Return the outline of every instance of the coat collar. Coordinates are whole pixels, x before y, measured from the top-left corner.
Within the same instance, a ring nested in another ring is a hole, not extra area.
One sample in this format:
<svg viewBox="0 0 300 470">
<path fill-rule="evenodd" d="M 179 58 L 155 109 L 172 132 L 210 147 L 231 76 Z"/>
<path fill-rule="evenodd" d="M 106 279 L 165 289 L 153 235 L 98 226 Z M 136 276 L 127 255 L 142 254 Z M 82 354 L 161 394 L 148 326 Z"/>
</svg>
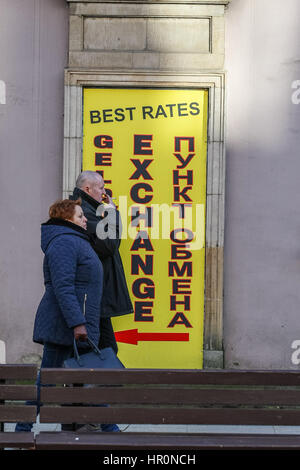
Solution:
<svg viewBox="0 0 300 470">
<path fill-rule="evenodd" d="M 61 219 L 55 218 L 51 218 L 45 223 L 41 224 L 41 249 L 45 254 L 49 245 L 54 239 L 63 235 L 70 235 L 86 240 L 87 242 L 91 242 L 90 237 L 86 230 L 74 223 Z"/>
<path fill-rule="evenodd" d="M 50 218 L 48 221 L 41 225 L 51 225 L 62 226 L 73 229 L 74 230 L 88 237 L 88 234 L 86 230 L 82 227 L 76 224 L 64 219 L 56 218 Z"/>
<path fill-rule="evenodd" d="M 73 195 L 70 196 L 70 199 L 75 200 L 79 198 L 80 198 L 90 204 L 93 208 L 97 209 L 98 207 L 101 203 L 82 190 L 80 188 L 76 187 L 73 192 Z"/>
</svg>

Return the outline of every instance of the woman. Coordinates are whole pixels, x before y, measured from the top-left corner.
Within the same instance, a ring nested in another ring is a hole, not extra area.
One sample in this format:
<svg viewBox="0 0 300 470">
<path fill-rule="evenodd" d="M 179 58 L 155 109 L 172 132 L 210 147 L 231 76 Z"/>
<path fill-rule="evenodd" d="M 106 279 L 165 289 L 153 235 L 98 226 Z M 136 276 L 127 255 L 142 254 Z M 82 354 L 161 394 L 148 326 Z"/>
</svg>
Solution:
<svg viewBox="0 0 300 470">
<path fill-rule="evenodd" d="M 102 295 L 103 271 L 101 262 L 92 247 L 86 229 L 87 220 L 83 213 L 80 200 L 61 200 L 53 204 L 49 210 L 50 219 L 41 226 L 41 248 L 45 255 L 43 265 L 45 292 L 37 310 L 34 326 L 33 341 L 44 345 L 41 367 L 62 367 L 64 360 L 72 356 L 74 336 L 79 342 L 80 348 L 88 347 L 88 343 L 84 343 L 88 336 L 96 345 L 99 341 L 100 304 Z M 33 423 L 18 423 L 15 431 L 30 431 Z M 38 412 L 39 410 L 39 395 L 38 397 Z"/>
<path fill-rule="evenodd" d="M 34 326 L 33 341 L 44 344 L 48 343 L 65 346 L 72 346 L 74 335 L 76 340 L 85 340 L 87 336 L 97 345 L 99 338 L 99 322 L 103 275 L 102 265 L 90 244 L 86 228 L 87 221 L 80 205 L 80 201 L 62 200 L 52 205 L 49 210 L 50 220 L 42 225 L 41 246 L 45 255 L 43 268 L 44 272 L 45 292 L 38 308 Z"/>
</svg>

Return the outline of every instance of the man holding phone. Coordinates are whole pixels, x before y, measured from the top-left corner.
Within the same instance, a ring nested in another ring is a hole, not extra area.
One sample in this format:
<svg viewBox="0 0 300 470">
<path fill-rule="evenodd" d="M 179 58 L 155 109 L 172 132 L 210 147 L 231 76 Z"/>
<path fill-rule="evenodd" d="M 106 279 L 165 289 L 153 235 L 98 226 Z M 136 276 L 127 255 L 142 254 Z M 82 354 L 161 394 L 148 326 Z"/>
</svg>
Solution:
<svg viewBox="0 0 300 470">
<path fill-rule="evenodd" d="M 121 257 L 119 251 L 121 232 L 121 220 L 119 212 L 112 199 L 105 191 L 104 181 L 101 175 L 94 171 L 83 171 L 78 177 L 76 181 L 76 186 L 70 199 L 76 199 L 81 198 L 81 205 L 84 215 L 87 219 L 87 231 L 91 239 L 92 245 L 103 265 L 103 289 L 100 320 L 100 335 L 99 348 L 103 349 L 107 347 L 111 347 L 117 355 L 118 349 L 111 320 L 112 317 L 129 314 L 133 312 L 133 307 L 129 294 Z M 114 424 L 107 424 L 105 425 L 100 425 L 100 430 L 107 432 L 119 432 L 118 426 Z M 105 226 L 105 233 L 99 234 L 99 226 Z"/>
<path fill-rule="evenodd" d="M 82 209 L 87 220 L 87 231 L 92 239 L 93 247 L 98 255 L 103 265 L 104 272 L 103 291 L 100 325 L 100 348 L 112 347 L 117 354 L 118 349 L 111 322 L 112 317 L 129 314 L 133 312 L 133 307 L 129 294 L 122 262 L 119 250 L 121 233 L 121 222 L 120 215 L 111 197 L 106 193 L 103 178 L 99 173 L 92 171 L 84 171 L 77 177 L 76 186 L 70 199 L 76 199 L 81 198 L 82 202 Z M 101 237 L 97 236 L 97 225 L 105 220 L 107 232 L 106 237 Z M 107 215 L 104 220 L 103 216 L 104 211 Z"/>
</svg>

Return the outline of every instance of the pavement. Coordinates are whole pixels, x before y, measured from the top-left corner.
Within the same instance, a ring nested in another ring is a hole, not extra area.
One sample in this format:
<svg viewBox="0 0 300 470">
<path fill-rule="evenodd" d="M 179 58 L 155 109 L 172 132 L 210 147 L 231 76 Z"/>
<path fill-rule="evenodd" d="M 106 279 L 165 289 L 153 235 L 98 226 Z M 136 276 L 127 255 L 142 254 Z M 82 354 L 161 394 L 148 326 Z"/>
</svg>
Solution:
<svg viewBox="0 0 300 470">
<path fill-rule="evenodd" d="M 122 432 L 158 432 L 199 433 L 234 433 L 257 434 L 289 434 L 300 435 L 300 426 L 276 426 L 232 425 L 133 425 L 119 424 L 119 427 Z M 55 423 L 51 424 L 45 423 L 40 423 L 38 419 L 37 421 L 33 426 L 33 431 L 36 435 L 41 431 L 46 431 L 53 432 L 61 430 L 61 425 Z M 15 428 L 15 423 L 5 423 L 4 431 L 9 432 L 13 432 Z"/>
</svg>

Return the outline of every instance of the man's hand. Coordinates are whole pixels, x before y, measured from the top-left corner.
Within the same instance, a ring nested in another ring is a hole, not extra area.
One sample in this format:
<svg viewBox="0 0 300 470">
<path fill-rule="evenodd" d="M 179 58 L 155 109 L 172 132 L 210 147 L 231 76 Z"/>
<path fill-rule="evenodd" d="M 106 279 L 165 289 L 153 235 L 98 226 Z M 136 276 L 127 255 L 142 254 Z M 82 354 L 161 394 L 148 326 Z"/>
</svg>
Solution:
<svg viewBox="0 0 300 470">
<path fill-rule="evenodd" d="M 114 202 L 113 201 L 112 197 L 110 196 L 106 193 L 104 195 L 103 193 L 103 197 L 102 201 L 106 206 L 107 207 L 111 207 L 115 209 L 116 209 L 116 206 Z"/>
<path fill-rule="evenodd" d="M 86 341 L 88 337 L 87 332 L 85 325 L 79 325 L 75 327 L 74 328 L 74 337 L 77 342 L 77 340 Z"/>
</svg>

